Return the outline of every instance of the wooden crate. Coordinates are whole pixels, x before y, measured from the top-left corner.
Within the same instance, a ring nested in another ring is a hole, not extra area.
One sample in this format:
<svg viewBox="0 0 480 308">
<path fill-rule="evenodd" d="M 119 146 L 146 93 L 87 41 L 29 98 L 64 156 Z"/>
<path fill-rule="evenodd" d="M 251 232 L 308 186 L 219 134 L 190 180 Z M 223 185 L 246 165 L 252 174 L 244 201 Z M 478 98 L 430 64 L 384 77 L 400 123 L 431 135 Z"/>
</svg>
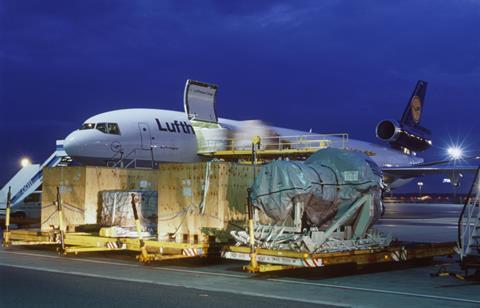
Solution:
<svg viewBox="0 0 480 308">
<path fill-rule="evenodd" d="M 178 240 L 184 240 L 186 235 L 195 236 L 200 239 L 205 228 L 224 230 L 228 229 L 229 224 L 243 225 L 246 221 L 247 205 L 247 189 L 252 183 L 253 175 L 251 166 L 224 162 L 213 162 L 209 163 L 175 164 L 160 165 L 158 185 L 158 231 L 159 239 L 164 240 L 174 236 Z"/>
<path fill-rule="evenodd" d="M 51 229 L 51 225 L 58 226 L 58 218 L 56 206 L 54 204 L 56 197 L 56 187 L 60 188 L 61 195 L 64 212 L 64 226 L 72 225 L 75 226 L 89 224 L 97 224 L 99 220 L 98 217 L 101 206 L 101 192 L 109 190 L 155 190 L 157 186 L 158 170 L 125 169 L 101 167 L 85 167 L 65 167 L 45 168 L 42 189 L 41 229 L 46 230 Z"/>
<path fill-rule="evenodd" d="M 177 235 L 176 239 L 184 240 L 185 236 L 192 236 L 200 240 L 205 229 L 225 230 L 234 225 L 244 226 L 246 221 L 247 205 L 247 189 L 252 183 L 253 175 L 252 166 L 225 162 L 204 163 L 174 164 L 162 164 L 158 170 L 124 169 L 101 167 L 58 167 L 45 169 L 42 198 L 41 225 L 42 230 L 51 229 L 51 225 L 58 226 L 58 216 L 54 203 L 56 199 L 56 187 L 60 187 L 64 214 L 64 226 L 76 226 L 88 224 L 98 224 L 100 220 L 101 198 L 102 192 L 112 190 L 158 190 L 158 229 L 159 239 L 170 239 L 173 235 Z M 204 210 L 202 210 L 202 200 L 204 200 Z M 203 190 L 207 185 L 206 194 Z"/>
</svg>

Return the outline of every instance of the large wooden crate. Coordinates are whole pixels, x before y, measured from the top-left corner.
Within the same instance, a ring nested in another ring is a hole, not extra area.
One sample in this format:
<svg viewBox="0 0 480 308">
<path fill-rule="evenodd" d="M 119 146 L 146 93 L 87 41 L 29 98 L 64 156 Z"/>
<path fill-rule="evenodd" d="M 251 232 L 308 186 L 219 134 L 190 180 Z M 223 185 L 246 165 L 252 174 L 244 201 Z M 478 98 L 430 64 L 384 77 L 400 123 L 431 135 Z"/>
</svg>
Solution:
<svg viewBox="0 0 480 308">
<path fill-rule="evenodd" d="M 178 240 L 184 240 L 186 235 L 196 237 L 201 241 L 201 236 L 208 229 L 225 231 L 230 227 L 235 225 L 243 227 L 246 221 L 247 205 L 247 188 L 252 184 L 253 176 L 252 166 L 223 162 L 207 162 L 203 163 L 177 164 L 162 164 L 158 170 L 124 169 L 101 167 L 67 167 L 45 168 L 42 198 L 41 226 L 42 230 L 51 229 L 51 225 L 58 226 L 58 217 L 56 207 L 54 203 L 56 199 L 56 188 L 60 187 L 64 216 L 64 227 L 91 224 L 99 224 L 101 211 L 102 197 L 102 192 L 113 190 L 158 190 L 158 230 L 159 239 L 165 240 L 173 237 Z"/>
<path fill-rule="evenodd" d="M 56 206 L 53 204 L 56 200 L 56 188 L 60 187 L 64 216 L 64 226 L 72 225 L 75 226 L 89 224 L 96 224 L 100 221 L 99 218 L 101 206 L 101 192 L 111 190 L 156 190 L 158 177 L 158 170 L 125 169 L 101 167 L 57 167 L 53 168 L 45 168 L 42 191 L 41 230 L 51 229 L 51 225 L 58 226 L 58 218 Z"/>
<path fill-rule="evenodd" d="M 158 185 L 158 235 L 160 240 L 174 237 L 178 240 L 184 240 L 186 235 L 196 237 L 200 240 L 206 229 L 221 230 L 226 230 L 233 225 L 244 225 L 246 221 L 247 209 L 247 188 L 251 186 L 253 178 L 253 171 L 251 166 L 224 162 L 211 162 L 207 163 L 175 164 L 160 165 Z"/>
</svg>

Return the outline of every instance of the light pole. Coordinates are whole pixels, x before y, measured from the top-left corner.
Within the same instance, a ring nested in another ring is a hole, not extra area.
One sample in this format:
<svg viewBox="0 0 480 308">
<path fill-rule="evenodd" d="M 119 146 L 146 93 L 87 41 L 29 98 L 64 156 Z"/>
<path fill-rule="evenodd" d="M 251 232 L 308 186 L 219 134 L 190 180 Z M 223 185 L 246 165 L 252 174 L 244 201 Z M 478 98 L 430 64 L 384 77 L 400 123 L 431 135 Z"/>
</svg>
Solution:
<svg viewBox="0 0 480 308">
<path fill-rule="evenodd" d="M 460 147 L 454 146 L 447 148 L 447 153 L 453 161 L 453 168 L 451 181 L 453 186 L 453 199 L 455 203 L 457 200 L 457 190 L 459 186 L 459 177 L 457 174 L 456 169 L 456 165 L 457 161 L 463 157 L 463 151 Z"/>
<path fill-rule="evenodd" d="M 419 191 L 419 196 L 420 198 L 422 194 L 422 190 L 424 185 L 424 183 L 420 181 L 418 182 L 417 183 Z"/>
</svg>

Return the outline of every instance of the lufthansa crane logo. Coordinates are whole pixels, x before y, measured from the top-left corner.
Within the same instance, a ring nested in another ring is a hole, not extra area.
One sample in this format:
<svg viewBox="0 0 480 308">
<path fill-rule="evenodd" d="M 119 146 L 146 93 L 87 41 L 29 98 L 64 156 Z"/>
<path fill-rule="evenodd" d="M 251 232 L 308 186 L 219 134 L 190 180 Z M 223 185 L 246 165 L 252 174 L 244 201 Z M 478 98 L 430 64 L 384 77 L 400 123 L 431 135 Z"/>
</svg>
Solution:
<svg viewBox="0 0 480 308">
<path fill-rule="evenodd" d="M 115 141 L 111 143 L 111 150 L 114 152 L 121 152 L 122 150 L 122 146 L 120 142 L 116 141 Z"/>
<path fill-rule="evenodd" d="M 418 124 L 420 120 L 421 116 L 422 109 L 422 105 L 421 100 L 418 96 L 414 96 L 411 101 L 410 105 L 411 115 L 416 125 L 417 124 Z"/>
</svg>

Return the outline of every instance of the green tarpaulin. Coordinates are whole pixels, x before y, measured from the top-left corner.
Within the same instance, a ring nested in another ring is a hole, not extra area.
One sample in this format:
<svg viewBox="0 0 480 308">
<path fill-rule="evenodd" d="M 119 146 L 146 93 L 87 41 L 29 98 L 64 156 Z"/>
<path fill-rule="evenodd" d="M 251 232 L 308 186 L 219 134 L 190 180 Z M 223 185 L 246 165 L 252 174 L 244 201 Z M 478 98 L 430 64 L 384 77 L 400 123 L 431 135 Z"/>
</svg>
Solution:
<svg viewBox="0 0 480 308">
<path fill-rule="evenodd" d="M 261 167 L 252 186 L 251 200 L 253 205 L 261 210 L 276 222 L 280 222 L 286 219 L 291 213 L 294 203 L 299 201 L 304 203 L 304 221 L 307 226 L 325 227 L 348 210 L 349 206 L 366 193 L 371 193 L 374 198 L 374 207 L 372 211 L 372 224 L 380 215 L 382 210 L 381 197 L 382 180 L 380 168 L 367 156 L 361 152 L 330 148 L 317 151 L 305 162 L 277 160 L 267 164 Z"/>
</svg>

